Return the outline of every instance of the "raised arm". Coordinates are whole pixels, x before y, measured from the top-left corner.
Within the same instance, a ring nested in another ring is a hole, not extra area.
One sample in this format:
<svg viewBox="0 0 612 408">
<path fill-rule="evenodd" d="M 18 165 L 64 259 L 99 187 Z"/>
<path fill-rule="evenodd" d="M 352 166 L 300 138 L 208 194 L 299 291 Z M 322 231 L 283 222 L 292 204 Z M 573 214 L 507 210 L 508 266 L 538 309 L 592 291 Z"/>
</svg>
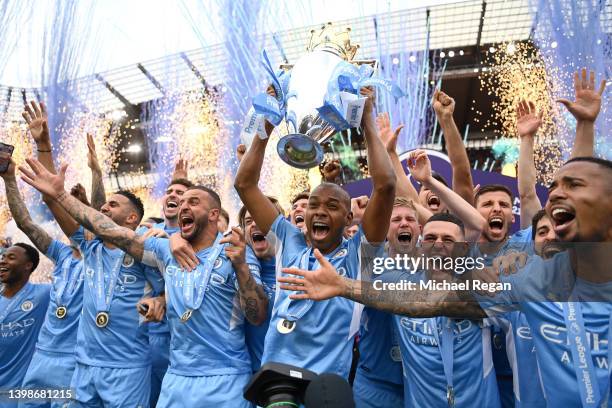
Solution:
<svg viewBox="0 0 612 408">
<path fill-rule="evenodd" d="M 372 243 L 379 243 L 385 241 L 389 225 L 395 195 L 396 177 L 385 147 L 377 134 L 376 124 L 373 114 L 374 104 L 373 106 L 374 90 L 367 88 L 361 88 L 362 95 L 367 96 L 364 109 L 362 121 L 367 147 L 367 160 L 373 187 L 371 196 L 363 215 L 362 224 L 363 231 L 367 240 Z"/>
<path fill-rule="evenodd" d="M 542 207 L 536 192 L 536 171 L 534 159 L 534 142 L 537 131 L 542 122 L 542 112 L 538 116 L 534 103 L 530 101 L 529 102 L 522 100 L 517 107 L 517 132 L 520 139 L 520 143 L 517 180 L 520 199 L 520 215 L 521 223 L 520 228 L 524 229 L 530 226 L 533 217 Z"/>
<path fill-rule="evenodd" d="M 48 248 L 53 239 L 47 234 L 45 230 L 33 222 L 19 191 L 15 175 L 15 164 L 9 157 L 10 163 L 6 173 L 0 173 L 0 175 L 4 180 L 7 200 L 11 214 L 19 229 L 24 232 L 41 253 L 46 253 Z"/>
<path fill-rule="evenodd" d="M 30 104 L 26 104 L 22 113 L 22 116 L 26 122 L 31 135 L 36 145 L 38 159 L 48 171 L 55 174 L 56 173 L 53 161 L 52 151 L 52 147 L 50 139 L 50 133 L 48 127 L 48 117 L 45 104 L 42 102 L 39 104 L 31 100 Z"/>
<path fill-rule="evenodd" d="M 267 234 L 279 213 L 272 203 L 263 193 L 258 186 L 266 148 L 269 138 L 263 140 L 259 137 L 255 137 L 249 149 L 244 155 L 242 159 L 234 182 L 234 186 L 237 191 L 240 198 L 252 216 L 256 224 L 263 234 Z M 270 134 L 273 128 L 266 122 L 266 133 Z"/>
<path fill-rule="evenodd" d="M 398 126 L 395 131 L 391 131 L 390 122 L 388 113 L 382 113 L 377 116 L 376 121 L 379 135 L 382 141 L 385 146 L 393 167 L 396 178 L 396 196 L 411 199 L 416 208 L 418 221 L 422 226 L 432 215 L 432 212 L 420 204 L 417 192 L 412 183 L 407 176 L 397 153 L 397 142 L 399 134 L 403 127 L 403 125 Z"/>
<path fill-rule="evenodd" d="M 486 221 L 474 207 L 464 200 L 456 193 L 437 180 L 432 177 L 431 164 L 425 151 L 421 150 L 411 151 L 408 161 L 409 170 L 414 178 L 437 195 L 447 206 L 451 212 L 457 216 L 464 222 L 466 229 L 466 239 L 470 242 L 476 241 L 484 228 Z"/>
<path fill-rule="evenodd" d="M 469 160 L 458 129 L 453 118 L 455 103 L 454 99 L 437 89 L 434 92 L 432 104 L 438 121 L 441 127 L 446 144 L 446 148 L 452 167 L 452 189 L 461 197 L 471 205 L 474 205 L 473 184 Z"/>
<path fill-rule="evenodd" d="M 324 300 L 339 296 L 352 300 L 382 311 L 414 317 L 422 317 L 445 316 L 461 318 L 476 319 L 487 316 L 476 301 L 462 300 L 455 291 L 437 291 L 422 289 L 417 285 L 414 290 L 381 290 L 381 287 L 371 282 L 350 279 L 339 275 L 333 266 L 315 249 L 314 253 L 320 263 L 321 268 L 314 271 L 303 270 L 296 268 L 284 268 L 283 272 L 297 277 L 282 276 L 277 279 L 281 284 L 280 289 L 303 292 L 289 296 L 293 299 L 301 299 Z"/>
<path fill-rule="evenodd" d="M 56 174 L 53 160 L 52 149 L 48 124 L 46 108 L 44 103 L 38 104 L 32 100 L 29 105 L 25 105 L 22 115 L 28 125 L 31 135 L 36 145 L 38 161 L 52 174 Z M 62 208 L 58 203 L 43 195 L 43 200 L 53 215 L 56 221 L 66 236 L 70 237 L 77 231 L 78 225 Z"/>
<path fill-rule="evenodd" d="M 265 321 L 267 315 L 268 299 L 263 289 L 262 285 L 258 284 L 253 277 L 246 262 L 246 244 L 244 234 L 241 229 L 233 226 L 231 234 L 223 238 L 219 243 L 230 243 L 225 249 L 225 253 L 231 261 L 237 277 L 241 308 L 245 316 L 250 323 L 254 325 L 259 325 Z"/>
<path fill-rule="evenodd" d="M 136 234 L 133 230 L 119 226 L 108 217 L 81 202 L 64 190 L 64 182 L 67 165 L 63 165 L 57 174 L 51 174 L 37 159 L 26 159 L 30 169 L 20 166 L 19 167 L 23 180 L 56 202 L 78 223 L 102 239 L 117 246 L 134 257 L 138 261 L 142 260 L 144 248 L 144 238 Z"/>
<path fill-rule="evenodd" d="M 587 80 L 587 70 L 583 69 L 580 76 L 577 71 L 574 76 L 575 96 L 575 101 L 573 102 L 567 99 L 559 99 L 556 101 L 564 104 L 567 109 L 576 119 L 576 138 L 572 149 L 571 158 L 576 157 L 594 156 L 594 124 L 601 107 L 601 98 L 606 86 L 606 79 L 602 80 L 598 90 L 595 89 L 595 71 L 590 71 Z"/>
<path fill-rule="evenodd" d="M 106 195 L 103 180 L 103 175 L 97 156 L 95 143 L 92 135 L 88 133 L 87 136 L 88 160 L 88 166 L 91 170 L 92 176 L 91 201 L 91 205 L 94 209 L 99 211 L 106 201 Z"/>
</svg>

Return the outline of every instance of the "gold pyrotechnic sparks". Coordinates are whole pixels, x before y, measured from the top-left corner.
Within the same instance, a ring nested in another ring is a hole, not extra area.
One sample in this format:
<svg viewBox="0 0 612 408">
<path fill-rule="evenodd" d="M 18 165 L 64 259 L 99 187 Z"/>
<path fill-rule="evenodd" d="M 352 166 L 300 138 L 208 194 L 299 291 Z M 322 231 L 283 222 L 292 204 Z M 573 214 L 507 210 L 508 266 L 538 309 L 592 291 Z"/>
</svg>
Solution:
<svg viewBox="0 0 612 408">
<path fill-rule="evenodd" d="M 70 188 L 74 184 L 81 183 L 90 196 L 91 192 L 91 172 L 88 166 L 87 153 L 86 134 L 90 133 L 94 139 L 98 160 L 104 174 L 108 174 L 114 170 L 117 152 L 115 147 L 120 136 L 118 127 L 113 127 L 111 120 L 103 116 L 90 113 L 81 113 L 75 112 L 61 128 L 54 130 L 60 137 L 59 154 L 55 163 L 68 163 L 68 169 L 66 175 L 66 188 Z"/>
<path fill-rule="evenodd" d="M 562 163 L 562 151 L 568 148 L 566 141 L 557 135 L 567 132 L 565 120 L 557 120 L 565 113 L 555 101 L 553 96 L 559 92 L 558 88 L 563 81 L 558 80 L 560 72 L 552 72 L 553 68 L 548 68 L 536 47 L 531 42 L 502 44 L 497 47 L 494 52 L 488 52 L 487 59 L 488 66 L 481 76 L 481 88 L 497 99 L 493 103 L 493 117 L 484 122 L 484 128 L 495 128 L 498 136 L 511 137 L 516 137 L 516 107 L 519 101 L 523 99 L 533 101 L 538 111 L 543 113 L 543 122 L 538 132 L 535 150 L 535 160 L 540 182 L 548 183 L 554 172 Z"/>
</svg>

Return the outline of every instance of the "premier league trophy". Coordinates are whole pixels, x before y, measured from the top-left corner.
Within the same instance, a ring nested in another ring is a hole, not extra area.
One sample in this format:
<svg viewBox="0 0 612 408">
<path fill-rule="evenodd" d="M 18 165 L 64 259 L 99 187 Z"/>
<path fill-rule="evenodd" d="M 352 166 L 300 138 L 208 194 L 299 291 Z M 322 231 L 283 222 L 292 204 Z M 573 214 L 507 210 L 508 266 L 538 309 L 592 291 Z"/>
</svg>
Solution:
<svg viewBox="0 0 612 408">
<path fill-rule="evenodd" d="M 350 41 L 350 28 L 337 31 L 330 22 L 319 30 L 312 30 L 310 40 L 307 49 L 308 53 L 300 58 L 292 67 L 288 90 L 287 105 L 288 130 L 289 134 L 281 138 L 277 146 L 277 150 L 283 161 L 297 168 L 309 168 L 317 165 L 323 160 L 323 149 L 321 144 L 327 141 L 337 132 L 339 127 L 346 127 L 341 117 L 328 120 L 326 114 L 330 109 L 326 107 L 326 97 L 330 83 L 334 78 L 334 73 L 344 61 L 348 62 L 352 61 L 359 47 Z M 321 115 L 322 108 L 328 110 Z M 361 120 L 360 113 L 355 119 Z M 287 65 L 280 67 L 287 70 Z"/>
<path fill-rule="evenodd" d="M 299 58 L 295 64 L 283 64 L 279 73 L 275 73 L 264 50 L 263 63 L 270 77 L 275 96 L 266 93 L 258 95 L 253 99 L 253 108 L 249 113 L 243 129 L 242 135 L 266 137 L 263 127 L 263 117 L 277 126 L 284 119 L 287 126 L 287 133 L 278 141 L 277 150 L 282 160 L 293 167 L 305 169 L 318 165 L 323 159 L 323 149 L 321 144 L 326 142 L 337 132 L 360 125 L 365 99 L 359 95 L 359 89 L 364 86 L 383 87 L 396 94 L 399 89 L 388 81 L 372 77 L 378 65 L 375 60 L 355 60 L 354 58 L 359 46 L 350 42 L 350 28 L 337 30 L 330 22 L 318 30 L 312 30 L 306 54 Z"/>
</svg>

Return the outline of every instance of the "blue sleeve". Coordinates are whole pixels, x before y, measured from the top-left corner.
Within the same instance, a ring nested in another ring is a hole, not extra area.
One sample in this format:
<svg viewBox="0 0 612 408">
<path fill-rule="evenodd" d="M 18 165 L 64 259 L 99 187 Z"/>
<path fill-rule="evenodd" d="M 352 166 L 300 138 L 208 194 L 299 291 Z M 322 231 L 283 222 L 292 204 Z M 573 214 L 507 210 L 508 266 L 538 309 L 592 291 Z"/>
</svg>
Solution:
<svg viewBox="0 0 612 408">
<path fill-rule="evenodd" d="M 86 242 L 85 237 L 85 231 L 83 227 L 79 225 L 79 227 L 69 238 L 76 246 L 81 247 Z"/>
<path fill-rule="evenodd" d="M 173 256 L 170 250 L 169 240 L 164 238 L 150 237 L 144 241 L 144 249 L 142 263 L 148 266 L 156 269 L 162 272 L 165 270 L 165 266 L 171 263 Z"/>
<path fill-rule="evenodd" d="M 52 260 L 56 266 L 61 265 L 61 264 L 67 256 L 72 256 L 72 248 L 60 241 L 54 239 L 49 246 L 45 254 L 48 258 Z"/>
<path fill-rule="evenodd" d="M 510 289 L 500 291 L 491 296 L 482 295 L 472 291 L 471 294 L 479 303 L 482 309 L 490 315 L 496 315 L 520 309 L 520 303 L 527 301 L 545 301 L 547 286 L 552 287 L 546 276 L 541 272 L 545 271 L 542 258 L 535 256 L 530 256 L 525 266 L 513 274 L 501 274 L 499 278 L 499 282 L 510 284 Z"/>
<path fill-rule="evenodd" d="M 372 279 L 376 279 L 373 273 L 376 258 L 382 258 L 385 256 L 384 249 L 384 244 L 372 244 L 368 242 L 361 226 L 360 225 L 358 230 L 348 241 L 348 252 L 347 257 L 352 257 L 357 258 L 358 268 L 349 268 L 347 272 L 350 274 L 346 275 L 352 279 L 358 279 L 357 273 L 361 270 L 361 277 L 372 276 Z"/>
<path fill-rule="evenodd" d="M 271 226 L 271 230 L 275 235 L 278 241 L 277 244 L 281 244 L 282 264 L 287 265 L 291 260 L 291 258 L 296 256 L 303 249 L 307 247 L 306 240 L 302 231 L 293 225 L 279 214 Z"/>
</svg>

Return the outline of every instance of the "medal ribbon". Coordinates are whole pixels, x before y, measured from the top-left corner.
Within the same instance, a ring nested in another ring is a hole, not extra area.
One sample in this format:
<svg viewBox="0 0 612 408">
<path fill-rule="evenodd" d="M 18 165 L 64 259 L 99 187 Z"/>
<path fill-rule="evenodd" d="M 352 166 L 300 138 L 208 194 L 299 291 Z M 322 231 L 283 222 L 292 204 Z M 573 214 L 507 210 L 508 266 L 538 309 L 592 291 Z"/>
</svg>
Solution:
<svg viewBox="0 0 612 408">
<path fill-rule="evenodd" d="M 199 264 L 195 272 L 191 272 L 181 271 L 181 280 L 183 283 L 183 298 L 184 306 L 181 310 L 189 309 L 190 310 L 196 310 L 201 306 L 206 289 L 208 285 L 215 260 L 218 258 L 224 247 L 218 243 L 222 239 L 222 234 L 218 233 L 214 243 L 210 254 L 207 258 L 203 266 L 203 270 L 201 273 Z M 203 276 L 198 285 L 195 285 L 195 281 L 201 274 Z M 198 289 L 196 295 L 194 296 L 194 289 Z"/>
<path fill-rule="evenodd" d="M 454 406 L 453 370 L 454 360 L 454 343 L 453 320 L 447 317 L 442 317 L 442 341 L 440 341 L 437 324 L 437 318 L 430 318 L 430 324 L 433 325 L 432 331 L 441 353 L 443 368 L 447 384 L 447 397 L 449 406 Z"/>
<path fill-rule="evenodd" d="M 119 256 L 113 265 L 110 274 L 108 287 L 105 292 L 105 284 L 102 257 L 102 250 L 103 244 L 100 244 L 96 251 L 96 269 L 94 272 L 96 295 L 96 312 L 108 312 L 110 309 L 110 305 L 112 300 L 118 277 L 124 257 L 125 256 Z"/>
<path fill-rule="evenodd" d="M 71 260 L 71 256 L 65 259 L 62 264 L 62 269 L 61 280 L 55 285 L 57 286 L 55 294 L 56 306 L 61 306 L 63 305 L 62 301 L 62 297 L 65 290 L 68 285 L 69 281 L 68 275 L 72 259 Z"/>
<path fill-rule="evenodd" d="M 281 319 L 284 319 L 290 321 L 296 321 L 303 317 L 310 309 L 314 303 L 311 299 L 304 299 L 296 300 L 287 298 L 287 301 L 281 303 L 277 313 Z M 337 269 L 341 266 L 345 259 L 347 254 L 348 241 L 344 237 L 342 242 L 338 249 L 325 258 Z M 315 270 L 320 267 L 318 260 L 315 260 L 312 269 L 309 268 L 309 258 L 313 252 L 313 248 L 308 248 L 302 254 L 299 265 L 300 269 L 309 270 Z M 344 249 L 346 255 L 335 258 L 335 255 Z"/>
<path fill-rule="evenodd" d="M 612 313 L 608 324 L 608 351 L 607 355 L 608 367 L 608 373 L 603 394 L 600 390 L 599 384 L 594 367 L 591 352 L 591 346 L 588 342 L 580 302 L 574 301 L 569 301 L 562 304 L 565 323 L 575 372 L 578 382 L 582 407 L 592 407 L 607 406 L 607 402 L 609 398 L 610 378 L 612 371 L 612 348 L 610 343 L 612 340 Z"/>
</svg>

